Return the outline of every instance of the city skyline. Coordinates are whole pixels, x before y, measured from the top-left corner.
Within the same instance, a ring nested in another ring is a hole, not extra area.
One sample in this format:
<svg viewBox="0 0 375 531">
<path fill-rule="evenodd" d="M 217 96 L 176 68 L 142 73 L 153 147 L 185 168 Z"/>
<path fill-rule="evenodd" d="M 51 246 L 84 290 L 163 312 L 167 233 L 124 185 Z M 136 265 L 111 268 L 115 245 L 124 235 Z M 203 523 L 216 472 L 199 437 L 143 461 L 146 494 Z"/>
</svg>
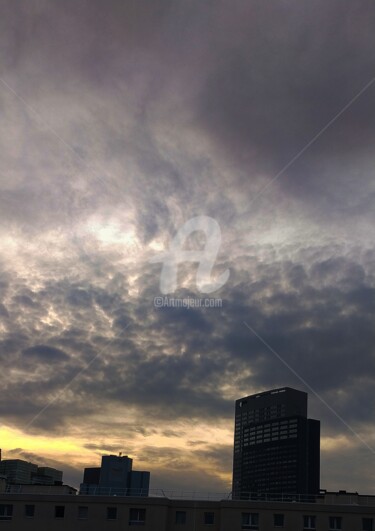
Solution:
<svg viewBox="0 0 375 531">
<path fill-rule="evenodd" d="M 134 458 L 139 469 L 151 471 L 151 488 L 231 491 L 234 403 L 240 397 L 279 387 L 291 387 L 309 393 L 309 415 L 321 421 L 321 486 L 330 490 L 345 488 L 371 493 L 375 443 L 374 394 L 375 339 L 374 160 L 375 52 L 373 40 L 375 5 L 367 0 L 348 6 L 340 0 L 299 2 L 166 0 L 68 0 L 62 3 L 46 0 L 8 0 L 0 5 L 0 159 L 0 356 L 2 383 L 0 390 L 0 443 L 4 458 L 29 459 L 62 470 L 63 464 L 65 482 L 79 485 L 83 468 L 94 466 L 100 454 L 125 452 Z M 179 260 L 175 291 L 165 295 L 178 236 L 196 226 L 179 258 L 209 246 L 203 266 Z M 205 298 L 222 301 L 217 307 L 178 307 L 154 305 L 159 296 L 194 301 Z M 207 271 L 220 287 L 211 292 L 200 290 L 207 287 Z"/>
<path fill-rule="evenodd" d="M 234 442 L 233 467 L 231 479 L 231 489 L 230 491 L 235 498 L 239 498 L 242 494 L 247 495 L 250 491 L 240 486 L 240 490 L 235 486 L 237 482 L 235 472 L 239 465 L 236 465 L 236 448 L 242 447 L 242 439 L 243 435 L 247 437 L 251 436 L 251 426 L 255 426 L 256 431 L 261 425 L 263 438 L 268 436 L 263 433 L 263 424 L 268 423 L 274 424 L 278 426 L 277 432 L 282 429 L 279 425 L 280 421 L 285 423 L 284 418 L 287 418 L 289 423 L 293 424 L 288 429 L 288 440 L 294 443 L 294 439 L 289 439 L 289 437 L 298 437 L 298 444 L 293 452 L 297 452 L 296 456 L 301 452 L 305 445 L 304 439 L 308 436 L 308 445 L 313 444 L 312 454 L 307 457 L 308 467 L 309 471 L 305 477 L 304 472 L 298 481 L 299 487 L 291 490 L 285 490 L 285 492 L 292 492 L 298 495 L 305 494 L 310 495 L 319 492 L 320 488 L 324 490 L 324 485 L 320 486 L 320 421 L 316 420 L 307 419 L 307 393 L 292 388 L 284 387 L 279 389 L 264 390 L 249 396 L 238 398 L 235 403 L 234 427 L 233 434 Z M 33 467 L 43 469 L 40 465 L 56 463 L 42 456 L 38 456 L 25 452 L 24 464 L 31 464 L 29 459 L 37 459 L 39 462 L 39 468 L 36 464 L 32 464 Z M 130 458 L 122 451 L 115 455 L 109 454 L 101 456 L 103 464 L 103 459 L 113 459 L 132 463 L 132 458 Z M 100 468 L 96 467 L 84 468 L 84 478 L 87 471 L 93 471 L 96 483 Z M 74 477 L 73 483 L 76 481 L 76 475 L 71 476 L 71 468 L 67 463 L 59 462 L 61 468 L 68 468 L 68 477 Z M 91 487 L 95 492 L 99 487 L 92 485 L 84 486 L 85 481 L 80 483 L 80 490 Z M 345 485 L 345 489 L 343 489 L 344 485 L 339 485 L 336 489 L 346 493 L 346 487 L 350 490 L 350 485 Z M 269 469 L 283 465 L 276 460 L 273 464 L 270 463 Z M 254 492 L 263 492 L 258 489 L 254 483 L 253 488 Z M 297 419 L 303 424 L 297 429 Z M 308 481 L 309 487 L 303 487 L 302 484 Z M 149 474 L 149 472 L 136 472 L 136 474 Z M 268 445 L 267 441 L 263 441 L 262 447 Z M 314 478 L 308 480 L 309 474 L 313 474 Z M 305 420 L 308 424 L 307 432 L 304 424 Z M 262 410 L 259 409 L 258 401 L 261 402 Z M 279 492 L 284 492 L 285 487 L 281 487 Z M 172 486 L 168 485 L 172 490 L 176 488 L 172 483 Z M 271 492 L 276 492 L 275 488 L 271 487 Z M 2 449 L 0 449 L 0 460 L 1 462 Z M 313 431 L 309 437 L 308 434 L 311 429 Z M 154 492 L 158 491 L 158 488 L 154 488 Z M 266 479 L 262 477 L 261 483 Z M 243 408 L 246 413 L 241 413 Z M 260 454 L 256 459 L 260 460 Z M 217 472 L 225 472 L 224 469 Z M 218 492 L 218 489 L 211 493 Z M 243 420 L 243 414 L 246 414 Z M 18 448 L 15 453 L 19 452 Z M 266 487 L 265 494 L 268 490 Z M 150 465 L 152 469 L 152 461 Z M 281 431 L 279 435 L 280 439 Z"/>
</svg>

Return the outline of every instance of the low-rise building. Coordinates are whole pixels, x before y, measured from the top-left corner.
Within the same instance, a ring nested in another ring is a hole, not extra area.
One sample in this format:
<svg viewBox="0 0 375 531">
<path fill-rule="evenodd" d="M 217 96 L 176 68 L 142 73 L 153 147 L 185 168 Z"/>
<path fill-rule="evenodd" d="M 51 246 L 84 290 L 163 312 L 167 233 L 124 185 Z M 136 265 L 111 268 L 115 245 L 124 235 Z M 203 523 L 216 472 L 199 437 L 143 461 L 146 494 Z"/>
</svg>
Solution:
<svg viewBox="0 0 375 531">
<path fill-rule="evenodd" d="M 6 488 L 6 492 L 12 494 L 37 494 L 60 495 L 77 495 L 77 489 L 68 485 L 50 485 L 44 484 L 18 485 L 8 484 Z"/>
<path fill-rule="evenodd" d="M 27 494 L 0 494 L 0 521 L 7 521 L 6 528 L 12 531 L 50 531 L 50 529 L 76 531 L 123 531 L 140 525 L 144 531 L 240 531 L 244 530 L 277 531 L 284 529 L 288 531 L 374 531 L 375 513 L 375 497 L 344 493 L 328 493 L 322 494 L 311 500 L 302 502 L 286 497 L 275 501 L 266 497 L 262 500 L 211 500 L 173 499 L 166 497 L 86 496 Z"/>
</svg>

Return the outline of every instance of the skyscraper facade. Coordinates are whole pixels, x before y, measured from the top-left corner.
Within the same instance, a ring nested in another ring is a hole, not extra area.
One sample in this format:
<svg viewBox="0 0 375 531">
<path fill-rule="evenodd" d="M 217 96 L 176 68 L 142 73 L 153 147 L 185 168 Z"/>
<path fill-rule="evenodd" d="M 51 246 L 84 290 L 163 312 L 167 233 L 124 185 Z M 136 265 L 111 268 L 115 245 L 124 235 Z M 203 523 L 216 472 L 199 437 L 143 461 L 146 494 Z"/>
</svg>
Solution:
<svg viewBox="0 0 375 531">
<path fill-rule="evenodd" d="M 277 493 L 314 494 L 319 492 L 320 486 L 320 421 L 307 419 L 307 393 L 286 387 L 244 397 L 235 402 L 235 423 L 232 497 L 246 496 L 250 493 Z"/>
</svg>

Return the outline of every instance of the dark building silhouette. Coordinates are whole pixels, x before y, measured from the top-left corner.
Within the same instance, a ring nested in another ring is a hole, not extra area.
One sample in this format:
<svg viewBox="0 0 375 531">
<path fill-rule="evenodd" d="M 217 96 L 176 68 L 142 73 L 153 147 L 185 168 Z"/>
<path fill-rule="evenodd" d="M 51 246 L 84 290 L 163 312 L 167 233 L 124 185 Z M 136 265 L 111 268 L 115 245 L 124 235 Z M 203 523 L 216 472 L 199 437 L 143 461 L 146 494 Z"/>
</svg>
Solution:
<svg viewBox="0 0 375 531">
<path fill-rule="evenodd" d="M 99 467 L 94 467 L 90 468 L 85 468 L 84 471 L 83 483 L 88 485 L 90 484 L 95 485 L 99 485 L 101 468 Z"/>
<path fill-rule="evenodd" d="M 278 493 L 317 494 L 320 489 L 320 421 L 307 419 L 307 393 L 286 387 L 241 398 L 235 402 L 235 424 L 232 492 L 235 498 L 246 496 L 250 493 Z"/>
<path fill-rule="evenodd" d="M 84 473 L 83 482 L 80 487 L 80 494 L 110 494 L 125 495 L 148 496 L 149 490 L 150 472 L 146 471 L 136 471 L 132 470 L 132 459 L 127 456 L 108 455 L 102 457 L 101 467 L 85 468 Z"/>
<path fill-rule="evenodd" d="M 38 485 L 62 485 L 63 472 L 50 467 L 40 467 L 33 463 L 18 459 L 8 459 L 4 460 L 0 460 L 0 475 L 6 476 L 8 485 L 29 485 L 33 484 Z"/>
</svg>

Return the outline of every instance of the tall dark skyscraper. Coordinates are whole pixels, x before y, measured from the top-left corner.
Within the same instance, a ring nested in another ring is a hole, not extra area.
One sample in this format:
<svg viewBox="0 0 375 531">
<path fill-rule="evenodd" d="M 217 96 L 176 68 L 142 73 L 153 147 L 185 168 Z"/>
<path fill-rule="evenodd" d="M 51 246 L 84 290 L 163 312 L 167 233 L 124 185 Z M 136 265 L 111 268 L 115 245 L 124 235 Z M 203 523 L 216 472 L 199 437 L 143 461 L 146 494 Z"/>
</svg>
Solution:
<svg viewBox="0 0 375 531">
<path fill-rule="evenodd" d="M 307 393 L 286 387 L 241 398 L 235 402 L 235 424 L 232 496 L 239 497 L 246 493 L 283 493 L 314 494 L 319 492 L 320 486 L 320 421 L 307 419 Z"/>
</svg>

